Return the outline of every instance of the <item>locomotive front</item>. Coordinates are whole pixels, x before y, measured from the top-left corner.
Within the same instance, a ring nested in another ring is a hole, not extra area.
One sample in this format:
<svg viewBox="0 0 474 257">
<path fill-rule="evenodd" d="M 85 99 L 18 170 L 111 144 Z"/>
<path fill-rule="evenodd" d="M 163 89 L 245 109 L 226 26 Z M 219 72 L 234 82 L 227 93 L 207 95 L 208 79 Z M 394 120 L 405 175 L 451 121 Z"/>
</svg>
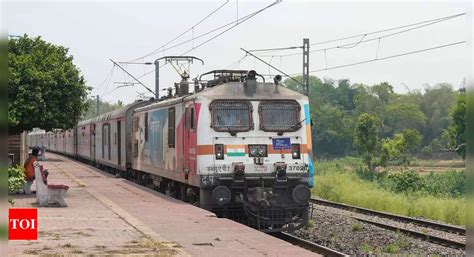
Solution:
<svg viewBox="0 0 474 257">
<path fill-rule="evenodd" d="M 277 80 L 273 83 L 257 82 L 256 78 L 251 73 L 240 78 L 227 78 L 213 87 L 200 93 L 197 100 L 204 107 L 200 109 L 197 142 L 197 163 L 200 182 L 200 207 L 212 210 L 222 216 L 235 219 L 265 231 L 277 231 L 307 224 L 308 220 L 310 189 L 313 185 L 313 169 L 311 149 L 311 122 L 308 99 L 306 96 L 279 85 Z"/>
</svg>

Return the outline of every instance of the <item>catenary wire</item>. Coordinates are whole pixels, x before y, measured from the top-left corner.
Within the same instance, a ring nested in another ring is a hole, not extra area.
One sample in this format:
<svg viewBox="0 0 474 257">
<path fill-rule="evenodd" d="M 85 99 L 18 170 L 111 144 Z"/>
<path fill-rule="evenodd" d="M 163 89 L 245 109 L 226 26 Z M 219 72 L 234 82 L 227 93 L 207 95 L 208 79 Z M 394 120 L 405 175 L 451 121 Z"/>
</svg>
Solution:
<svg viewBox="0 0 474 257">
<path fill-rule="evenodd" d="M 362 37 L 357 44 L 368 42 L 382 38 L 388 37 L 407 32 L 413 30 L 432 25 L 437 23 L 442 22 L 465 15 L 467 13 L 461 13 L 457 14 L 424 21 L 405 25 L 371 32 L 350 36 L 343 37 L 341 38 L 323 41 L 310 44 L 311 45 L 316 45 L 334 42 L 355 38 Z M 258 51 L 265 51 L 264 54 L 270 52 L 295 49 L 303 47 L 301 46 L 291 46 L 289 47 L 270 48 L 262 49 L 256 49 L 252 50 L 253 52 Z M 365 36 L 381 33 L 404 28 L 412 27 L 415 26 L 417 27 L 407 29 L 389 34 L 364 40 L 362 40 Z M 347 46 L 351 46 L 357 43 L 349 43 L 331 47 L 325 48 L 309 51 L 314 52 L 322 51 L 339 48 L 344 48 Z M 298 55 L 302 53 L 298 52 L 299 53 L 295 53 L 276 55 L 258 55 L 264 57 L 272 57 L 270 56 L 278 57 L 282 56 L 282 57 Z"/>
<path fill-rule="evenodd" d="M 390 59 L 404 56 L 433 50 L 452 46 L 462 44 L 467 42 L 465 41 L 460 41 L 458 42 L 451 43 L 449 44 L 441 45 L 429 48 L 422 49 L 408 52 L 397 54 L 389 56 L 378 58 L 362 61 L 346 64 L 334 66 L 322 69 L 312 70 L 308 72 L 312 73 L 322 71 L 331 70 L 341 68 L 358 65 L 373 62 Z M 292 74 L 289 74 L 289 76 L 293 76 L 300 75 L 303 73 L 296 73 Z"/>
<path fill-rule="evenodd" d="M 194 31 L 195 27 L 196 27 L 206 20 L 218 11 L 227 4 L 229 3 L 229 0 L 227 0 L 227 1 L 214 10 L 196 23 L 188 29 L 183 32 L 174 38 L 169 41 L 158 48 L 152 51 L 151 53 L 155 53 L 160 51 L 160 50 L 164 49 L 164 47 L 170 44 L 180 38 L 187 33 L 192 30 Z M 148 56 L 148 54 L 134 59 L 129 62 L 133 62 L 144 58 Z"/>
</svg>

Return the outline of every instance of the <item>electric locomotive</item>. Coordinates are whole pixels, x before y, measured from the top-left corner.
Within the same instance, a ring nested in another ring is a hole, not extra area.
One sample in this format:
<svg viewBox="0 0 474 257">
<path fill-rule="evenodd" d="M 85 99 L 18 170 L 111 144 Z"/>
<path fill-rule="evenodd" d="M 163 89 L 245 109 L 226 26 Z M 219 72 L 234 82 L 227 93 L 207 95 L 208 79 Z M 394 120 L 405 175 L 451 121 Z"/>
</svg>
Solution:
<svg viewBox="0 0 474 257">
<path fill-rule="evenodd" d="M 133 115 L 132 143 L 133 147 L 133 170 L 146 172 L 154 175 L 151 180 L 164 192 L 185 200 L 198 203 L 200 207 L 214 211 L 220 216 L 232 218 L 263 230 L 273 231 L 283 229 L 285 225 L 295 227 L 306 224 L 308 220 L 310 189 L 313 184 L 313 174 L 309 102 L 306 96 L 280 85 L 279 77 L 269 84 L 254 71 L 216 70 L 202 75 L 196 81 L 194 95 L 177 88 L 181 95 L 136 109 Z M 203 80 L 207 76 L 211 76 L 210 80 Z"/>
</svg>

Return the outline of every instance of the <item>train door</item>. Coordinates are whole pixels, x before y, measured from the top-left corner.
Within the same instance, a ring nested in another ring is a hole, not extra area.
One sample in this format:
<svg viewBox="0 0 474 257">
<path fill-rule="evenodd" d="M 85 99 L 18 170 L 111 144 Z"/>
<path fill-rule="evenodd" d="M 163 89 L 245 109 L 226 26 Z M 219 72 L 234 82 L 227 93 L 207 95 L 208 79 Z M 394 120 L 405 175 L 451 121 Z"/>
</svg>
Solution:
<svg viewBox="0 0 474 257">
<path fill-rule="evenodd" d="M 106 159 L 110 160 L 111 159 L 110 144 L 110 124 L 103 124 L 102 129 L 102 159 Z"/>
<path fill-rule="evenodd" d="M 118 165 L 121 166 L 121 151 L 122 153 L 121 144 L 121 120 L 118 120 L 117 123 L 117 149 L 118 161 Z"/>
<path fill-rule="evenodd" d="M 91 126 L 90 129 L 90 151 L 92 160 L 95 160 L 96 154 L 96 149 L 95 132 L 96 134 L 95 128 L 95 124 L 91 125 L 89 126 Z"/>
<path fill-rule="evenodd" d="M 184 141 L 184 170 L 185 174 L 195 174 L 196 172 L 196 119 L 195 110 L 194 106 L 190 106 L 185 109 L 185 121 L 184 138 L 183 143 Z"/>
<path fill-rule="evenodd" d="M 190 108 L 186 106 L 185 111 L 185 124 L 183 134 L 184 132 L 183 139 L 183 154 L 184 158 L 183 169 L 184 174 L 188 174 L 189 172 L 189 152 L 190 132 Z"/>
</svg>

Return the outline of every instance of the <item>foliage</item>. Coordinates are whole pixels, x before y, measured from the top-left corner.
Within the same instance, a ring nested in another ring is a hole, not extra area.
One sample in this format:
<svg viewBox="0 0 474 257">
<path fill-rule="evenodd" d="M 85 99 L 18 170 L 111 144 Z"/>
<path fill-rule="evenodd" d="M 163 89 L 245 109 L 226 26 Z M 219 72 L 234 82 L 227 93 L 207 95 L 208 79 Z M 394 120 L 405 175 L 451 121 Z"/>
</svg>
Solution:
<svg viewBox="0 0 474 257">
<path fill-rule="evenodd" d="M 68 52 L 67 48 L 46 42 L 39 37 L 31 38 L 25 35 L 21 37 L 9 39 L 8 44 L 9 73 L 8 90 L 8 119 L 9 133 L 14 134 L 37 127 L 49 130 L 53 128 L 60 128 L 65 129 L 73 127 L 79 120 L 86 107 L 87 92 L 91 89 L 87 87 L 79 69 L 73 63 L 73 58 Z"/>
<path fill-rule="evenodd" d="M 398 173 L 388 174 L 388 172 L 370 172 L 366 169 L 358 169 L 356 173 L 359 178 L 366 181 L 377 183 L 380 187 L 395 193 L 402 193 L 408 195 L 420 195 L 440 197 L 450 197 L 454 198 L 465 197 L 466 193 L 466 176 L 465 172 L 449 171 L 436 173 L 432 172 L 427 175 L 421 175 L 415 171 L 407 170 Z"/>
<path fill-rule="evenodd" d="M 346 79 L 339 80 L 321 79 L 314 76 L 309 76 L 309 97 L 313 123 L 312 131 L 315 154 L 320 158 L 332 158 L 356 154 L 357 150 L 354 144 L 355 133 L 354 128 L 360 115 L 366 113 L 376 116 L 379 120 L 378 135 L 380 139 L 392 138 L 406 129 L 415 129 L 421 133 L 422 139 L 420 147 L 416 149 L 415 154 L 423 154 L 427 157 L 431 157 L 442 152 L 445 147 L 446 136 L 442 138 L 441 133 L 448 127 L 450 119 L 449 112 L 455 103 L 457 94 L 449 84 L 438 84 L 434 86 L 426 86 L 423 93 L 415 90 L 404 94 L 395 93 L 390 83 L 384 82 L 370 86 L 362 84 L 352 84 Z M 292 89 L 302 92 L 301 86 L 292 80 L 286 80 L 285 85 Z M 387 154 L 389 149 L 380 146 L 380 150 Z M 382 154 L 379 165 L 383 165 L 384 160 Z M 295 78 L 301 81 L 301 76 Z M 441 147 L 436 143 L 443 143 Z"/>
<path fill-rule="evenodd" d="M 459 225 L 465 224 L 466 206 L 464 198 L 441 197 L 437 196 L 418 194 L 399 194 L 383 188 L 377 183 L 360 179 L 355 173 L 343 172 L 325 172 L 315 176 L 315 186 L 313 189 L 313 193 L 321 198 L 376 210 L 414 217 L 423 217 Z"/>
<path fill-rule="evenodd" d="M 110 103 L 99 99 L 99 115 L 105 113 L 116 110 L 124 106 L 123 102 L 119 100 L 117 103 Z M 87 102 L 87 110 L 84 114 L 82 119 L 85 120 L 93 118 L 97 116 L 97 101 L 94 99 L 88 99 Z"/>
<path fill-rule="evenodd" d="M 424 113 L 420 111 L 418 106 L 414 104 L 408 103 L 394 103 L 386 106 L 386 123 L 390 128 L 390 133 L 396 133 L 408 128 L 411 129 L 422 129 L 424 126 L 427 118 Z"/>
<path fill-rule="evenodd" d="M 9 193 L 14 193 L 22 189 L 24 185 L 26 182 L 26 178 L 25 171 L 23 166 L 17 165 L 19 166 L 13 167 L 9 167 L 8 170 L 8 189 Z"/>
<path fill-rule="evenodd" d="M 452 122 L 449 126 L 443 133 L 446 138 L 447 138 L 448 142 L 448 146 L 449 150 L 457 153 L 465 161 L 466 149 L 466 138 L 465 134 L 466 122 L 466 107 L 465 94 L 460 94 L 457 101 L 456 105 L 451 114 Z"/>
<path fill-rule="evenodd" d="M 401 164 L 405 166 L 410 165 L 410 163 L 413 159 L 413 155 L 421 142 L 422 138 L 421 134 L 417 130 L 411 129 L 405 129 L 400 133 L 395 135 L 393 139 L 385 139 L 382 144 L 382 158 L 384 165 L 389 161 L 394 161 L 398 164 Z"/>
<path fill-rule="evenodd" d="M 375 156 L 377 151 L 378 141 L 378 126 L 379 122 L 378 118 L 370 114 L 364 113 L 359 116 L 356 127 L 355 138 L 355 144 L 358 148 L 359 152 L 362 156 L 370 171 L 373 171 L 375 167 Z"/>
</svg>

